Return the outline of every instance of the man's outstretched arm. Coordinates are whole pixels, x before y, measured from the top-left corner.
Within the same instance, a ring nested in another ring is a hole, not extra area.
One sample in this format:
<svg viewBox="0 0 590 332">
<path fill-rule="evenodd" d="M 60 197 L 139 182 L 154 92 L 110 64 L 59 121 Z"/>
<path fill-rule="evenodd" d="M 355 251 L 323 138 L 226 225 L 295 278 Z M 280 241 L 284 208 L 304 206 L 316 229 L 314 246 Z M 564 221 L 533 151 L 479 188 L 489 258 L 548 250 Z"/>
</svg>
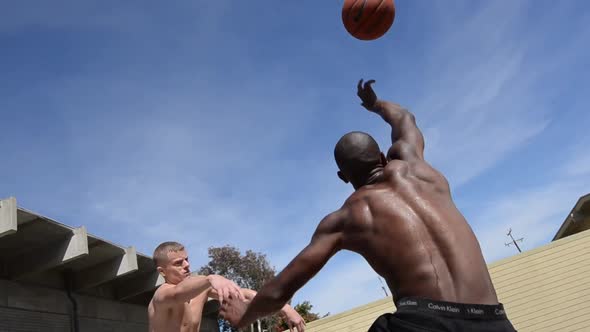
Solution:
<svg viewBox="0 0 590 332">
<path fill-rule="evenodd" d="M 208 276 L 189 276 L 177 285 L 164 284 L 158 289 L 154 295 L 154 305 L 161 307 L 168 306 L 189 301 L 193 298 L 212 288 L 216 293 L 220 302 L 223 303 L 228 297 L 233 296 L 243 299 L 240 289 L 235 283 L 219 275 L 210 275 Z"/>
<path fill-rule="evenodd" d="M 416 123 L 414 115 L 406 109 L 397 104 L 387 101 L 378 99 L 371 86 L 376 81 L 370 80 L 363 84 L 362 78 L 358 84 L 358 95 L 363 102 L 362 104 L 366 109 L 379 115 L 392 127 L 391 137 L 393 146 L 392 152 L 397 153 L 401 159 L 409 159 L 416 157 L 423 159 L 424 145 L 424 138 Z"/>
<path fill-rule="evenodd" d="M 222 307 L 221 315 L 235 327 L 240 328 L 250 324 L 260 317 L 267 316 L 280 310 L 298 290 L 314 276 L 341 247 L 342 234 L 341 230 L 343 218 L 342 212 L 338 211 L 329 215 L 320 222 L 309 244 L 273 279 L 267 282 L 247 306 L 240 301 L 230 301 L 227 306 Z"/>
<path fill-rule="evenodd" d="M 280 311 L 284 318 L 291 331 L 296 328 L 298 332 L 304 331 L 305 321 L 297 311 L 292 307 L 288 304 L 285 304 L 280 310 Z M 246 289 L 242 288 L 242 294 L 244 297 L 246 303 L 250 303 L 254 299 L 257 294 L 256 290 Z"/>
</svg>

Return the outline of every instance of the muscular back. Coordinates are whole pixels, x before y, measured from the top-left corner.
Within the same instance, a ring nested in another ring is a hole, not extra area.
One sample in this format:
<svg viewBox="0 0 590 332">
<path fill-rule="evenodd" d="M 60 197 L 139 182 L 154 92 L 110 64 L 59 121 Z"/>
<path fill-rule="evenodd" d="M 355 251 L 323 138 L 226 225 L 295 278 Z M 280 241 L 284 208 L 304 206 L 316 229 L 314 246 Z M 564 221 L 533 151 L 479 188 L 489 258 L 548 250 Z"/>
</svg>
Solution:
<svg viewBox="0 0 590 332">
<path fill-rule="evenodd" d="M 368 262 L 387 282 L 395 298 L 410 296 L 425 297 L 435 300 L 469 303 L 497 304 L 497 298 L 480 247 L 474 234 L 462 215 L 454 205 L 446 179 L 423 160 L 417 158 L 415 161 L 391 160 L 386 167 L 378 183 L 364 186 L 351 195 L 337 214 L 346 216 L 342 221 L 342 249 L 347 249 L 361 254 Z"/>
<path fill-rule="evenodd" d="M 358 86 L 358 94 L 367 109 L 381 116 L 391 127 L 392 145 L 387 154 L 387 158 L 381 156 L 379 161 L 365 157 L 374 153 L 375 145 L 361 133 L 349 133 L 340 140 L 335 149 L 335 158 L 340 161 L 338 176 L 346 182 L 351 182 L 356 191 L 348 198 L 341 208 L 323 218 L 314 233 L 309 244 L 272 280 L 260 291 L 268 298 L 277 298 L 285 302 L 324 266 L 330 258 L 340 250 L 345 249 L 361 254 L 379 275 L 385 278 L 396 300 L 406 297 L 420 297 L 442 301 L 481 304 L 498 304 L 498 300 L 478 242 L 472 230 L 453 202 L 448 183 L 442 174 L 429 165 L 424 158 L 424 138 L 417 126 L 414 115 L 401 106 L 377 99 L 368 81 L 363 88 L 361 79 Z M 259 301 L 252 311 L 259 310 L 265 306 Z M 346 160 L 356 159 L 364 162 L 346 164 Z M 370 159 L 374 163 L 368 171 L 367 163 Z"/>
</svg>

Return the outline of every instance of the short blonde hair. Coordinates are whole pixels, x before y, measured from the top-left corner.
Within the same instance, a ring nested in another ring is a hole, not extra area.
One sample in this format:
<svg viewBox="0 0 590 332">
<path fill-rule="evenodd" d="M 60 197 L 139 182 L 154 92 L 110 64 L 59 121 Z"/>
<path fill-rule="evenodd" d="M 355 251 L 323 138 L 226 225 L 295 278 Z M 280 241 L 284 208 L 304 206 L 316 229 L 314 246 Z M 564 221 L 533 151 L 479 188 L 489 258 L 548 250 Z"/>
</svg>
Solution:
<svg viewBox="0 0 590 332">
<path fill-rule="evenodd" d="M 155 248 L 153 255 L 153 260 L 157 267 L 162 265 L 160 265 L 168 260 L 168 252 L 175 252 L 184 250 L 184 246 L 180 243 L 172 241 L 168 241 L 162 243 Z"/>
</svg>

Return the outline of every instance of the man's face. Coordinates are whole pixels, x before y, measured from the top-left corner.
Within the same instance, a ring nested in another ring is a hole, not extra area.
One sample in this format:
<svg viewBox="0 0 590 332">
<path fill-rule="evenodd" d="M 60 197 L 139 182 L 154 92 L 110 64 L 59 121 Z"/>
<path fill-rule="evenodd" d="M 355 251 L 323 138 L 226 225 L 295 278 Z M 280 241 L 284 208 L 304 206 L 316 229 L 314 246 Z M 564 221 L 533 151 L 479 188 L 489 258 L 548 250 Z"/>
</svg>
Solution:
<svg viewBox="0 0 590 332">
<path fill-rule="evenodd" d="M 168 260 L 165 265 L 158 268 L 158 269 L 163 275 L 167 283 L 174 284 L 178 284 L 190 275 L 190 266 L 187 253 L 183 250 L 174 252 L 175 251 L 168 252 Z"/>
</svg>

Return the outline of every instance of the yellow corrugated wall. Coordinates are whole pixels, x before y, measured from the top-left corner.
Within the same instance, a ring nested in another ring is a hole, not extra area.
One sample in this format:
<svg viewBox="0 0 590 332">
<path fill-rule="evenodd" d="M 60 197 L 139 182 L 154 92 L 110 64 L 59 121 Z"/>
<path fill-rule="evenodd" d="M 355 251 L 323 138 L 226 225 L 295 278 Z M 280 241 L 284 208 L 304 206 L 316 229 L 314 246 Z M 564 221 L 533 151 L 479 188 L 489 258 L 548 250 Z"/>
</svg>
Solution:
<svg viewBox="0 0 590 332">
<path fill-rule="evenodd" d="M 492 264 L 489 268 L 500 299 L 504 303 L 510 319 L 519 331 L 590 331 L 590 231 L 585 231 L 551 243 L 541 247 Z"/>
<path fill-rule="evenodd" d="M 590 230 L 555 241 L 543 246 L 494 263 L 488 266 L 500 300 L 505 306 L 508 316 L 519 332 L 580 331 L 590 331 Z M 382 314 L 396 310 L 390 297 L 307 324 L 307 332 L 366 332 L 375 319 Z"/>
<path fill-rule="evenodd" d="M 373 302 L 363 306 L 313 322 L 307 324 L 306 332 L 335 332 L 340 331 L 344 332 L 367 331 L 370 326 L 375 320 L 379 316 L 387 312 L 395 312 L 395 307 L 391 296 L 390 296 L 381 300 Z"/>
</svg>

